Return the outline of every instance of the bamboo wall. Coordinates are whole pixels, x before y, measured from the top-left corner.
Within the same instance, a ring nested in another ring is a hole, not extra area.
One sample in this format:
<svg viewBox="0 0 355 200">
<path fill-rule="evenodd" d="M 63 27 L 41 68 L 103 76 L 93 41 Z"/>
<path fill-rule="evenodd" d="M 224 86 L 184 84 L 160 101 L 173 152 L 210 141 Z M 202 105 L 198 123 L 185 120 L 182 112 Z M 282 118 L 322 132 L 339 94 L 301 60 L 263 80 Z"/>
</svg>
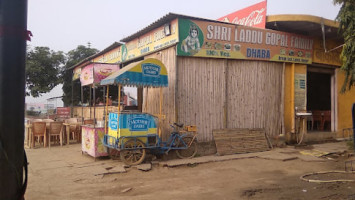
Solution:
<svg viewBox="0 0 355 200">
<path fill-rule="evenodd" d="M 282 103 L 283 98 L 281 98 L 283 69 L 282 63 L 255 61 L 227 60 L 223 59 L 196 58 L 185 57 L 178 57 L 177 62 L 177 111 L 178 121 L 185 124 L 194 124 L 198 127 L 198 141 L 213 141 L 212 129 L 235 128 L 264 128 L 267 134 L 273 136 L 281 133 L 282 121 Z"/>
<path fill-rule="evenodd" d="M 196 125 L 198 130 L 198 141 L 212 141 L 212 129 L 222 129 L 224 122 L 224 107 L 226 88 L 225 83 L 226 60 L 205 58 L 198 58 L 178 57 L 177 98 L 178 122 L 183 123 L 186 125 Z"/>
<path fill-rule="evenodd" d="M 236 61 L 232 60 L 228 61 L 227 74 L 227 121 L 227 128 L 264 128 L 266 132 L 269 136 L 275 136 L 280 134 L 282 126 L 281 122 L 283 117 L 282 112 L 282 84 L 283 68 L 282 63 L 255 61 Z"/>
<path fill-rule="evenodd" d="M 168 87 L 162 89 L 163 93 L 163 98 L 162 113 L 165 117 L 162 122 L 162 127 L 163 139 L 165 140 L 171 134 L 169 134 L 172 130 L 169 125 L 175 122 L 175 94 L 176 64 L 176 52 L 175 47 L 169 48 L 147 56 L 144 58 L 155 58 L 159 60 L 166 66 L 168 74 Z M 159 114 L 160 104 L 160 88 L 143 88 L 143 112 L 154 114 Z"/>
</svg>

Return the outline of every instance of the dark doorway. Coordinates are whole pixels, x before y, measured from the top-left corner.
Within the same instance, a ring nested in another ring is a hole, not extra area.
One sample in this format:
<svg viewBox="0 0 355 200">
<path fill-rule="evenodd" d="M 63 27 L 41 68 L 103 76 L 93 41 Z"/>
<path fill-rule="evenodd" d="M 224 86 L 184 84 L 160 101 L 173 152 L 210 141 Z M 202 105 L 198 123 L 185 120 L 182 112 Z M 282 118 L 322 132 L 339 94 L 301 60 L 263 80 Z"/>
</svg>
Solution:
<svg viewBox="0 0 355 200">
<path fill-rule="evenodd" d="M 309 71 L 307 73 L 307 110 L 312 112 L 312 120 L 310 126 L 309 125 L 310 130 L 317 131 L 331 131 L 331 104 L 332 106 L 331 97 L 331 82 L 332 74 L 328 73 L 325 73 Z"/>
<path fill-rule="evenodd" d="M 312 72 L 308 72 L 307 75 L 307 110 L 331 110 L 331 74 L 321 73 Z"/>
</svg>

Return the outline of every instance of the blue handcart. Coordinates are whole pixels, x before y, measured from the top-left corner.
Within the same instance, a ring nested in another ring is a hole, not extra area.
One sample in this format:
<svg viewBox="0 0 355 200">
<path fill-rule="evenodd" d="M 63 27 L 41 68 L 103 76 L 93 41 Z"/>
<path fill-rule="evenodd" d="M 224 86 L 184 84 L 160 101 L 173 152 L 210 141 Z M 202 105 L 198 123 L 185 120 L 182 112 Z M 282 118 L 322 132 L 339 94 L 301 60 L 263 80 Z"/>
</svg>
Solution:
<svg viewBox="0 0 355 200">
<path fill-rule="evenodd" d="M 167 141 L 162 141 L 161 132 L 159 125 L 162 120 L 162 87 L 168 87 L 167 71 L 164 65 L 159 60 L 150 58 L 143 61 L 132 63 L 109 76 L 101 81 L 101 85 L 110 85 L 114 84 L 118 85 L 119 91 L 119 100 L 121 92 L 121 86 L 151 87 L 160 88 L 160 113 L 156 116 L 148 113 L 134 112 L 111 112 L 108 116 L 108 120 L 105 124 L 105 135 L 102 143 L 112 152 L 119 152 L 120 158 L 123 162 L 129 165 L 136 165 L 143 162 L 148 151 L 153 154 L 167 154 L 173 149 L 179 158 L 191 158 L 195 156 L 197 152 L 197 130 L 196 126 L 186 126 L 176 123 L 170 125 L 173 129 Z M 120 111 L 120 104 L 118 104 L 118 111 Z M 109 91 L 106 92 L 108 96 Z"/>
</svg>

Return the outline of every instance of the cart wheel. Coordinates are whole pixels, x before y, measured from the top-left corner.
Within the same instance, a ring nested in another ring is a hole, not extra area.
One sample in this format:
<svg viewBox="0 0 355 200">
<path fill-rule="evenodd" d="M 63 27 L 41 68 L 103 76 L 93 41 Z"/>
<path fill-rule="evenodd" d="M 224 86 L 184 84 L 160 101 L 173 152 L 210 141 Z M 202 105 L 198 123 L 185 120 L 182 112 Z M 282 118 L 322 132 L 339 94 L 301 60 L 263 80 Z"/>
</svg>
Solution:
<svg viewBox="0 0 355 200">
<path fill-rule="evenodd" d="M 139 140 L 137 140 L 131 139 L 126 142 L 125 142 L 124 146 L 126 149 L 120 151 L 120 157 L 123 162 L 128 165 L 137 165 L 143 162 L 145 158 L 146 154 L 146 150 L 144 148 L 145 146 L 143 142 Z"/>
<path fill-rule="evenodd" d="M 115 149 L 108 148 L 108 153 L 111 159 L 114 160 L 118 160 L 120 156 L 120 151 L 119 151 Z"/>
<path fill-rule="evenodd" d="M 195 156 L 197 152 L 197 144 L 195 139 L 187 149 L 178 149 L 177 148 L 176 153 L 178 157 L 183 159 L 186 158 L 191 158 Z M 193 137 L 191 136 L 187 136 L 182 138 L 185 144 L 183 144 L 180 140 L 177 143 L 177 147 L 185 147 L 185 145 L 186 143 L 186 145 L 190 144 L 190 143 L 193 139 Z"/>
</svg>

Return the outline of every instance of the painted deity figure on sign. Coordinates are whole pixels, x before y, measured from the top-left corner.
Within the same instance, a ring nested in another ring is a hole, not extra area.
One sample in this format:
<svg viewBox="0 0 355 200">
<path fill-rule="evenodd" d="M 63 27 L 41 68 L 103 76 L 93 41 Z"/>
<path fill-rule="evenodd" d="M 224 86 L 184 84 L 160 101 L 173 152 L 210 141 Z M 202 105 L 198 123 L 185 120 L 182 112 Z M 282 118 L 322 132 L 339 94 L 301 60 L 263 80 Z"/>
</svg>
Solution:
<svg viewBox="0 0 355 200">
<path fill-rule="evenodd" d="M 194 54 L 198 52 L 200 49 L 200 43 L 198 38 L 199 32 L 197 27 L 193 25 L 191 27 L 190 25 L 189 35 L 183 40 L 181 48 L 182 48 L 182 52 L 183 51 L 186 53 Z"/>
</svg>

